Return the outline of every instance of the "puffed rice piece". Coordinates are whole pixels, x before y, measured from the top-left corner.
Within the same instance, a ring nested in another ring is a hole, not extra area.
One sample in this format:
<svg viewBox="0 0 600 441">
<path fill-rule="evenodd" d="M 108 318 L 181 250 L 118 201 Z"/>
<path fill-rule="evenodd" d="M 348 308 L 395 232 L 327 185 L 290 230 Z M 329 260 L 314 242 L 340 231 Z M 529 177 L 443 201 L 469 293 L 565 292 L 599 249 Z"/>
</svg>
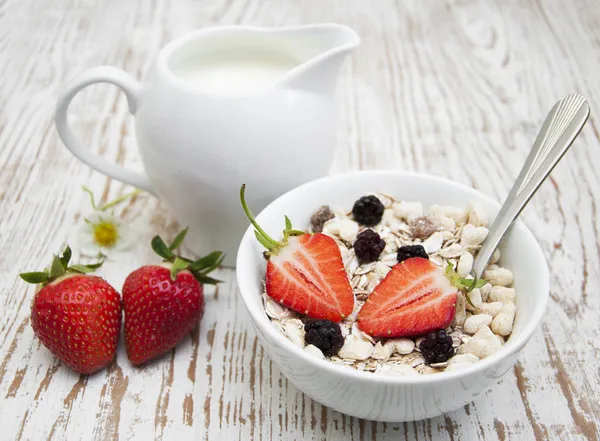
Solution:
<svg viewBox="0 0 600 441">
<path fill-rule="evenodd" d="M 374 347 L 370 342 L 366 341 L 354 334 L 350 334 L 345 340 L 344 344 L 338 353 L 339 357 L 344 359 L 361 360 L 366 360 L 372 354 Z"/>
<path fill-rule="evenodd" d="M 492 316 L 485 314 L 478 314 L 470 317 L 465 321 L 463 327 L 464 331 L 470 334 L 475 334 L 481 326 L 489 326 L 492 322 Z"/>
<path fill-rule="evenodd" d="M 412 339 L 406 338 L 399 338 L 395 339 L 390 339 L 385 342 L 384 346 L 388 348 L 391 354 L 397 353 L 403 355 L 409 354 L 413 351 L 415 347 L 415 343 Z"/>
<path fill-rule="evenodd" d="M 500 260 L 501 254 L 501 253 L 499 249 L 496 249 L 492 255 L 489 262 L 491 264 L 496 264 Z"/>
<path fill-rule="evenodd" d="M 514 303 L 505 303 L 500 312 L 493 320 L 491 324 L 491 328 L 494 333 L 503 336 L 508 336 L 512 331 L 516 310 L 516 307 Z"/>
<path fill-rule="evenodd" d="M 418 372 L 410 366 L 405 364 L 385 363 L 380 366 L 376 373 L 398 376 L 411 376 L 418 375 Z"/>
<path fill-rule="evenodd" d="M 456 224 L 455 220 L 449 217 L 444 215 L 440 215 L 435 218 L 436 222 L 441 228 L 443 230 L 447 232 L 452 231 L 456 228 Z"/>
<path fill-rule="evenodd" d="M 488 301 L 489 295 L 492 289 L 492 285 L 489 283 L 487 283 L 480 288 L 480 290 L 483 303 Z"/>
<path fill-rule="evenodd" d="M 344 240 L 348 242 L 354 242 L 358 233 L 359 227 L 358 223 L 357 223 L 352 220 L 348 219 L 344 219 L 334 218 L 324 224 L 323 228 L 323 232 L 326 234 L 334 237 L 337 236 Z"/>
<path fill-rule="evenodd" d="M 325 357 L 321 350 L 315 346 L 311 344 L 310 344 L 305 347 L 304 346 L 304 351 L 316 357 L 321 359 L 325 359 Z"/>
<path fill-rule="evenodd" d="M 340 238 L 348 242 L 354 242 L 356 238 L 358 233 L 359 227 L 358 223 L 348 219 L 344 219 L 340 222 L 344 222 L 340 226 L 339 234 Z"/>
<path fill-rule="evenodd" d="M 380 360 L 387 361 L 391 355 L 390 348 L 386 346 L 382 345 L 382 343 L 381 342 L 377 342 L 375 346 L 371 355 L 371 358 L 378 360 Z"/>
<path fill-rule="evenodd" d="M 466 294 L 471 302 L 471 304 L 467 301 L 466 306 L 467 310 L 473 311 L 476 310 L 481 307 L 482 303 L 483 303 L 482 299 L 481 290 L 478 288 L 474 288 L 470 293 Z"/>
<path fill-rule="evenodd" d="M 422 203 L 418 202 L 399 202 L 394 205 L 393 210 L 394 215 L 398 218 L 402 220 L 409 221 L 415 218 L 421 217 L 423 214 L 423 207 Z"/>
<path fill-rule="evenodd" d="M 389 225 L 395 223 L 396 221 L 394 214 L 394 210 L 392 209 L 385 209 L 382 218 L 381 224 L 384 225 Z"/>
<path fill-rule="evenodd" d="M 455 238 L 455 233 L 452 231 L 442 231 L 440 232 L 443 238 L 444 242 L 454 242 Z"/>
<path fill-rule="evenodd" d="M 513 282 L 514 278 L 512 271 L 508 269 L 504 268 L 490 269 L 489 268 L 484 272 L 483 277 L 490 283 L 495 286 L 508 286 Z"/>
<path fill-rule="evenodd" d="M 504 303 L 515 303 L 516 299 L 516 293 L 515 289 L 502 286 L 496 286 L 491 289 L 489 296 L 489 301 L 498 301 Z"/>
<path fill-rule="evenodd" d="M 461 244 L 468 247 L 476 247 L 481 245 L 485 240 L 489 232 L 488 228 L 481 226 L 477 227 L 471 224 L 464 225 L 461 235 Z"/>
<path fill-rule="evenodd" d="M 488 326 L 481 326 L 475 335 L 471 339 L 457 349 L 458 354 L 472 354 L 482 359 L 488 357 L 501 348 L 501 344 Z"/>
<path fill-rule="evenodd" d="M 503 306 L 503 302 L 489 302 L 487 303 L 482 303 L 480 307 L 480 308 L 475 311 L 478 314 L 485 313 L 483 314 L 488 314 L 494 317 L 500 312 Z"/>
<path fill-rule="evenodd" d="M 462 277 L 465 277 L 471 273 L 473 267 L 474 259 L 473 255 L 469 251 L 463 252 L 458 261 L 456 272 Z"/>
<path fill-rule="evenodd" d="M 456 224 L 466 224 L 468 219 L 468 215 L 466 211 L 460 207 L 448 206 L 441 206 L 441 213 L 445 216 L 450 218 L 454 220 Z"/>
<path fill-rule="evenodd" d="M 481 205 L 477 202 L 473 202 L 468 205 L 467 211 L 468 217 L 468 223 L 478 227 L 482 226 L 485 227 L 488 225 L 488 217 L 486 212 Z"/>
<path fill-rule="evenodd" d="M 432 204 L 428 209 L 427 216 L 430 217 L 436 217 L 438 216 L 443 215 L 443 210 L 442 206 L 436 204 Z"/>
</svg>

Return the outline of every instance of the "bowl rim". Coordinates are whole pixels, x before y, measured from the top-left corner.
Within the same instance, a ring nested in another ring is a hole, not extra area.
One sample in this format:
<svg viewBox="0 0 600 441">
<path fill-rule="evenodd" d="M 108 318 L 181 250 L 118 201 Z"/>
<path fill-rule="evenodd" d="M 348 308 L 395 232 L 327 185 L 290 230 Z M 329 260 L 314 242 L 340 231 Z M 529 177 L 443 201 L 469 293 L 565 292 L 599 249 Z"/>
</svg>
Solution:
<svg viewBox="0 0 600 441">
<path fill-rule="evenodd" d="M 246 255 L 252 252 L 250 246 L 255 239 L 252 224 L 248 227 L 240 243 L 236 263 L 236 278 L 240 295 L 253 322 L 262 332 L 268 334 L 272 340 L 280 342 L 280 346 L 310 364 L 336 375 L 361 381 L 381 383 L 406 384 L 433 383 L 454 380 L 465 379 L 471 375 L 482 372 L 508 358 L 522 349 L 536 330 L 544 314 L 549 297 L 549 270 L 545 256 L 535 236 L 521 220 L 517 220 L 514 225 L 534 246 L 534 252 L 538 255 L 540 276 L 544 284 L 538 288 L 543 292 L 542 300 L 536 304 L 529 320 L 523 328 L 520 334 L 515 337 L 512 348 L 505 350 L 506 346 L 490 356 L 459 370 L 445 371 L 430 375 L 399 376 L 361 371 L 335 364 L 326 359 L 321 359 L 307 353 L 275 330 L 266 314 L 257 317 L 249 306 L 247 297 L 254 294 L 250 292 L 248 278 L 252 272 L 252 268 L 246 264 Z M 301 192 L 310 191 L 327 182 L 351 179 L 357 176 L 375 176 L 383 178 L 387 176 L 402 176 L 410 178 L 425 178 L 443 184 L 448 188 L 458 189 L 485 201 L 498 208 L 501 204 L 480 191 L 466 185 L 441 177 L 424 173 L 396 170 L 369 170 L 367 171 L 354 171 L 328 176 L 307 182 L 283 194 L 266 206 L 256 217 L 259 223 L 262 214 L 270 210 L 282 200 Z"/>
</svg>

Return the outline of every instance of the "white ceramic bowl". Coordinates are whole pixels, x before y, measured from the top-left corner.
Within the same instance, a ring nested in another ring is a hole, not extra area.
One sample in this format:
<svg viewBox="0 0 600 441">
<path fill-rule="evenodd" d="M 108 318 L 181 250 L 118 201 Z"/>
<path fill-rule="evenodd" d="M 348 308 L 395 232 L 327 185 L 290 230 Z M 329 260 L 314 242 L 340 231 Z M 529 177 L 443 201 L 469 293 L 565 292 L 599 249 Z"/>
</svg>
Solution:
<svg viewBox="0 0 600 441">
<path fill-rule="evenodd" d="M 315 400 L 333 409 L 356 417 L 391 422 L 409 421 L 433 417 L 461 407 L 495 384 L 514 364 L 520 351 L 532 335 L 543 315 L 549 294 L 549 276 L 547 264 L 541 249 L 531 232 L 518 221 L 501 244 L 502 259 L 501 264 L 513 271 L 515 278 L 514 286 L 517 292 L 517 314 L 512 334 L 501 350 L 489 357 L 461 370 L 422 376 L 398 377 L 358 371 L 319 359 L 297 347 L 274 329 L 264 311 L 261 298 L 265 269 L 261 246 L 255 239 L 252 228 L 248 229 L 242 240 L 237 256 L 237 279 L 241 295 L 259 339 L 267 354 L 295 386 Z M 285 194 L 274 201 L 257 216 L 257 222 L 275 238 L 284 227 L 284 215 L 288 215 L 297 228 L 307 227 L 312 213 L 321 205 L 351 208 L 355 200 L 367 193 L 374 192 L 386 193 L 407 201 L 421 201 L 425 207 L 436 204 L 464 207 L 471 201 L 479 201 L 492 219 L 501 205 L 474 189 L 443 179 L 427 175 L 396 171 L 366 171 L 334 176 L 312 181 Z"/>
</svg>

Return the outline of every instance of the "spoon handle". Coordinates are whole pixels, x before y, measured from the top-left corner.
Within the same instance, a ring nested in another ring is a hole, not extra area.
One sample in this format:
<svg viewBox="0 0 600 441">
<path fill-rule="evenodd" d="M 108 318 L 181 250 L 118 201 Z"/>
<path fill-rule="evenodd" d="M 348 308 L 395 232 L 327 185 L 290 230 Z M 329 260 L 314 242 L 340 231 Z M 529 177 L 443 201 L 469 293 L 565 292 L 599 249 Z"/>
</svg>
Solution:
<svg viewBox="0 0 600 441">
<path fill-rule="evenodd" d="M 487 238 L 475 259 L 473 270 L 477 278 L 481 276 L 494 251 L 497 247 L 506 232 L 537 190 L 569 148 L 583 127 L 589 116 L 590 111 L 586 100 L 580 94 L 573 94 L 562 99 L 553 106 L 537 136 L 533 146 L 519 175 L 491 227 Z"/>
</svg>

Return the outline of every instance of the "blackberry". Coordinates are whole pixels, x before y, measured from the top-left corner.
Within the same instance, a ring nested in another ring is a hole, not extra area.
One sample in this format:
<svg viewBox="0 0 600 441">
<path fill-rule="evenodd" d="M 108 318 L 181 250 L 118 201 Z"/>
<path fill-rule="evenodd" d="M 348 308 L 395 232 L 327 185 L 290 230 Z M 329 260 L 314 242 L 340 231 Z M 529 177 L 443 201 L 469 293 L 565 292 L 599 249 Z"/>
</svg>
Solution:
<svg viewBox="0 0 600 441">
<path fill-rule="evenodd" d="M 363 196 L 354 203 L 352 210 L 354 220 L 360 224 L 367 226 L 374 226 L 380 222 L 382 218 L 384 210 L 384 206 L 380 200 L 374 195 L 367 196 Z"/>
<path fill-rule="evenodd" d="M 368 263 L 376 261 L 385 247 L 386 245 L 385 241 L 374 231 L 370 229 L 366 229 L 358 235 L 353 245 L 357 259 L 361 263 Z"/>
<path fill-rule="evenodd" d="M 436 363 L 441 363 L 446 361 L 454 355 L 454 351 L 452 338 L 448 336 L 444 328 L 436 331 L 429 333 L 424 340 L 420 343 L 419 348 L 426 361 L 427 364 Z"/>
<path fill-rule="evenodd" d="M 308 344 L 312 344 L 321 350 L 325 356 L 332 356 L 336 354 L 344 344 L 344 338 L 341 332 L 340 326 L 336 323 L 329 320 L 321 319 L 323 320 L 308 320 L 305 324 L 305 342 Z"/>
<path fill-rule="evenodd" d="M 316 233 L 317 232 L 322 232 L 323 227 L 324 223 L 331 219 L 335 217 L 334 213 L 330 210 L 329 206 L 322 206 L 312 215 L 311 220 L 312 231 Z"/>
<path fill-rule="evenodd" d="M 407 259 L 415 257 L 419 257 L 429 259 L 429 257 L 427 253 L 422 245 L 406 245 L 408 246 L 403 246 L 399 248 L 397 254 L 397 259 L 399 263 Z"/>
</svg>

